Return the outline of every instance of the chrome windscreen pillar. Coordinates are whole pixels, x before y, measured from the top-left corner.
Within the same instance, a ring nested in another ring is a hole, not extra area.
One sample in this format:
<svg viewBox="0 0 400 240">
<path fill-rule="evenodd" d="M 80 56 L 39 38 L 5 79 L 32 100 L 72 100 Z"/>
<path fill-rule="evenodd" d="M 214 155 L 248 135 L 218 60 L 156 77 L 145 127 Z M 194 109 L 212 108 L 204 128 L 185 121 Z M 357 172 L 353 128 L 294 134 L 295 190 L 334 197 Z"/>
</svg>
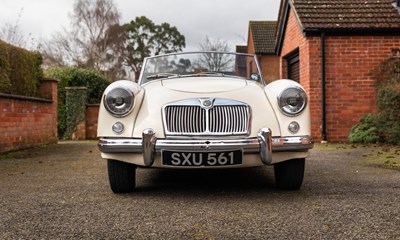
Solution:
<svg viewBox="0 0 400 240">
<path fill-rule="evenodd" d="M 268 128 L 262 128 L 261 130 L 260 128 L 258 135 L 258 139 L 260 146 L 260 155 L 261 159 L 264 164 L 271 164 L 272 160 L 272 131 Z"/>
<path fill-rule="evenodd" d="M 145 129 L 142 133 L 142 137 L 143 157 L 145 166 L 149 167 L 153 165 L 155 157 L 155 147 L 156 141 L 157 139 L 153 130 L 154 129 L 148 128 L 149 129 Z"/>
</svg>

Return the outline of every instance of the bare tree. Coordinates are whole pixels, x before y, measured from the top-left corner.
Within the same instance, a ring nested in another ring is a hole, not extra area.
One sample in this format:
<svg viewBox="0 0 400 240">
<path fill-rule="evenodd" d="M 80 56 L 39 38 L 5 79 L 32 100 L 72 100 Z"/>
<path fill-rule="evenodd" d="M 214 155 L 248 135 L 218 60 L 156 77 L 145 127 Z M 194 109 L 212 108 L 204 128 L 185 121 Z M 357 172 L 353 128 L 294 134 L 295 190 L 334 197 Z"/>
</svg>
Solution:
<svg viewBox="0 0 400 240">
<path fill-rule="evenodd" d="M 229 52 L 230 50 L 229 44 L 227 41 L 216 38 L 215 39 L 211 38 L 208 36 L 206 36 L 204 41 L 199 44 L 200 46 L 200 50 L 203 51 L 216 51 Z"/>
<path fill-rule="evenodd" d="M 113 0 L 76 0 L 73 9 L 73 13 L 70 17 L 71 21 L 71 31 L 64 28 L 63 32 L 55 34 L 50 41 L 43 43 L 42 50 L 45 60 L 46 67 L 57 66 L 74 65 L 83 66 L 97 70 L 103 73 L 110 78 L 114 78 L 121 73 L 116 69 L 123 69 L 122 64 L 123 59 L 120 56 L 119 51 L 123 50 L 124 38 L 122 29 L 119 25 L 120 14 Z"/>
<path fill-rule="evenodd" d="M 43 65 L 45 68 L 60 67 L 74 65 L 74 64 L 79 65 L 84 65 L 84 62 L 82 60 L 82 56 L 79 50 L 74 41 L 74 37 L 68 33 L 70 32 L 64 28 L 63 32 L 59 32 L 55 33 L 49 41 L 44 41 L 41 45 L 40 50 L 44 58 Z"/>
<path fill-rule="evenodd" d="M 2 40 L 19 47 L 26 48 L 34 48 L 35 43 L 35 39 L 33 38 L 31 33 L 30 33 L 26 35 L 21 28 L 20 23 L 21 18 L 22 18 L 23 9 L 22 7 L 19 13 L 18 12 L 18 17 L 15 23 L 6 22 L 1 28 L 0 31 L 0 37 Z"/>
<path fill-rule="evenodd" d="M 229 43 L 220 39 L 210 39 L 207 35 L 204 42 L 200 43 L 200 50 L 203 51 L 211 51 L 211 52 L 203 54 L 198 63 L 202 66 L 211 71 L 225 71 L 231 68 L 234 61 L 230 55 L 215 53 L 212 52 L 229 52 L 230 48 L 229 47 Z"/>
</svg>

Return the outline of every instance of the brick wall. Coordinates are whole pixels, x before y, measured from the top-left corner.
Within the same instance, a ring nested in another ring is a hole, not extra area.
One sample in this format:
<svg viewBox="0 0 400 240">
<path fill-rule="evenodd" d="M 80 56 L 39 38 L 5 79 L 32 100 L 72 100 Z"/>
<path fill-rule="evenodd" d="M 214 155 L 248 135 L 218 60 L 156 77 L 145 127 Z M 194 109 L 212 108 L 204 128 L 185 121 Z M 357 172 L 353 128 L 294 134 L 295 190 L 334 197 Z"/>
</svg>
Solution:
<svg viewBox="0 0 400 240">
<path fill-rule="evenodd" d="M 86 108 L 86 139 L 97 139 L 97 128 L 98 118 L 99 108 L 99 104 L 88 104 Z"/>
<path fill-rule="evenodd" d="M 42 98 L 34 98 L 4 94 L 0 94 L 0 152 L 4 152 L 14 150 L 25 148 L 37 145 L 55 143 L 58 141 L 57 134 L 57 81 L 52 79 L 44 79 L 39 89 L 39 93 Z"/>
<path fill-rule="evenodd" d="M 334 36 L 326 34 L 326 94 L 327 128 L 328 141 L 336 142 L 347 141 L 350 129 L 355 125 L 364 114 L 374 112 L 375 110 L 375 96 L 374 81 L 372 78 L 372 73 L 377 66 L 384 60 L 390 57 L 394 48 L 400 48 L 400 36 Z M 297 49 L 299 50 L 300 62 L 300 83 L 304 86 L 310 97 L 310 101 L 312 120 L 312 134 L 315 139 L 321 140 L 321 42 L 320 36 L 304 36 L 301 32 L 292 11 L 290 11 L 281 53 L 280 65 L 282 78 L 286 78 L 286 66 L 284 57 Z"/>
<path fill-rule="evenodd" d="M 375 112 L 375 92 L 373 75 L 372 73 L 382 61 L 388 58 L 392 55 L 392 48 L 400 48 L 400 36 L 341 36 L 328 36 L 326 40 L 326 66 L 327 112 L 328 132 L 331 139 L 338 141 L 346 140 L 350 129 L 354 126 L 365 113 Z"/>
<path fill-rule="evenodd" d="M 260 63 L 262 72 L 264 77 L 265 82 L 269 83 L 270 82 L 276 80 L 280 78 L 279 71 L 280 73 L 279 61 L 279 57 L 274 55 L 261 55 L 259 58 Z"/>
</svg>

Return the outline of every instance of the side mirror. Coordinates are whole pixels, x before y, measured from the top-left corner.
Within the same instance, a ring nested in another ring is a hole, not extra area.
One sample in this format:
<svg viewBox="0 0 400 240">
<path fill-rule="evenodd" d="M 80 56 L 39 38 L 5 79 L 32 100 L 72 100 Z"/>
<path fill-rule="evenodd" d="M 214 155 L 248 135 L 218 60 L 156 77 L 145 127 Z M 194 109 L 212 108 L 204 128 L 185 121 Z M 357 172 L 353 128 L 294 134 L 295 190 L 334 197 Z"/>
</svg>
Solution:
<svg viewBox="0 0 400 240">
<path fill-rule="evenodd" d="M 260 77 L 258 73 L 252 73 L 250 76 L 251 79 L 257 81 L 261 78 Z"/>
</svg>

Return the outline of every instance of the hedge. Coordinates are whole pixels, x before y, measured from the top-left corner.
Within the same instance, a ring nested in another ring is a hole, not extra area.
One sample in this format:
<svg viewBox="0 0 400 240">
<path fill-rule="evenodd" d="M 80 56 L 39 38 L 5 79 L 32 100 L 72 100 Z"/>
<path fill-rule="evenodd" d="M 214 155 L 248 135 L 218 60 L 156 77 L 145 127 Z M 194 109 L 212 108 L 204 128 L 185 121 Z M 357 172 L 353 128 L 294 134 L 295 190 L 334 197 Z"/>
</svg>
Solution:
<svg viewBox="0 0 400 240">
<path fill-rule="evenodd" d="M 41 67 L 42 61 L 42 57 L 40 53 L 36 52 L 32 52 L 9 44 L 0 40 L 0 92 L 10 94 L 29 96 L 37 97 L 37 93 L 38 87 L 43 76 L 43 71 Z"/>
</svg>

